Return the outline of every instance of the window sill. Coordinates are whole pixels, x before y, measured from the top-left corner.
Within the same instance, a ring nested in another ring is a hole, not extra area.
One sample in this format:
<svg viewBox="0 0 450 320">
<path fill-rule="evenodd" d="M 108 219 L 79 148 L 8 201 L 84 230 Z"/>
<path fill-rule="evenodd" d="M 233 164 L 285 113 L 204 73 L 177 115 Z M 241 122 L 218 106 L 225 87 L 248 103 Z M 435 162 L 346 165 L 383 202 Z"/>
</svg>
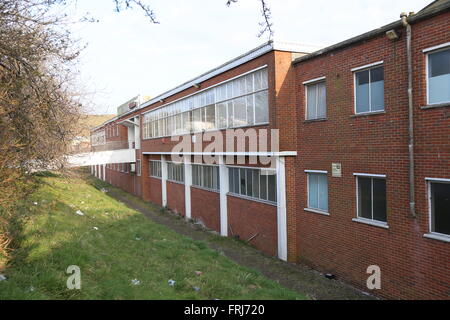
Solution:
<svg viewBox="0 0 450 320">
<path fill-rule="evenodd" d="M 445 235 L 441 234 L 433 233 L 428 233 L 423 235 L 423 237 L 430 239 L 432 239 L 442 241 L 448 243 L 450 243 L 450 236 Z"/>
<path fill-rule="evenodd" d="M 351 115 L 350 118 L 355 118 L 368 116 L 377 115 L 382 115 L 387 113 L 384 111 L 377 111 L 375 112 L 371 112 L 359 113 Z"/>
<path fill-rule="evenodd" d="M 230 196 L 246 200 L 257 202 L 264 204 L 265 204 L 277 207 L 278 206 L 276 202 L 273 202 L 260 199 L 246 196 L 241 195 L 229 192 L 228 194 L 227 192 L 227 196 Z"/>
<path fill-rule="evenodd" d="M 389 226 L 386 224 L 388 223 L 379 222 L 366 219 L 360 218 L 353 218 L 352 221 L 369 225 L 386 229 L 389 229 Z"/>
<path fill-rule="evenodd" d="M 327 118 L 321 118 L 317 119 L 307 119 L 302 122 L 304 123 L 309 123 L 322 122 L 327 121 Z"/>
<path fill-rule="evenodd" d="M 419 107 L 423 110 L 438 108 L 445 107 L 450 107 L 450 102 L 444 102 L 446 103 L 431 104 L 424 106 Z"/>
<path fill-rule="evenodd" d="M 304 210 L 310 212 L 323 215 L 328 216 L 330 216 L 330 213 L 323 211 L 315 209 L 308 208 L 304 208 Z"/>
<path fill-rule="evenodd" d="M 181 182 L 173 180 L 168 179 L 165 181 L 170 182 L 175 184 L 184 185 L 186 184 L 183 182 Z"/>
<path fill-rule="evenodd" d="M 191 188 L 197 189 L 210 192 L 216 193 L 220 194 L 220 190 L 217 190 L 204 187 L 193 185 L 191 185 Z"/>
</svg>

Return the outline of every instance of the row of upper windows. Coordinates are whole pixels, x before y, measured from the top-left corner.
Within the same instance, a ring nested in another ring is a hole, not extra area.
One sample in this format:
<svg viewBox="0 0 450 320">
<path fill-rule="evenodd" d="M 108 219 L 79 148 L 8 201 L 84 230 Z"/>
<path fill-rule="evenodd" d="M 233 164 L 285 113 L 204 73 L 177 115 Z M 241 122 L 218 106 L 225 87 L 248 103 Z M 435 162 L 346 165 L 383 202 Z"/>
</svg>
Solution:
<svg viewBox="0 0 450 320">
<path fill-rule="evenodd" d="M 376 175 L 354 174 L 356 178 L 356 188 L 357 216 L 356 221 L 369 223 L 387 227 L 387 211 L 386 188 L 386 176 L 382 175 Z M 450 181 L 444 180 L 428 181 L 430 225 L 430 234 L 446 238 L 450 241 Z M 327 172 L 311 171 L 307 171 L 307 207 L 305 210 L 329 215 L 328 198 L 328 177 Z"/>
<path fill-rule="evenodd" d="M 106 128 L 106 138 L 117 137 L 119 136 L 119 126 L 117 124 L 113 124 L 111 125 L 107 125 Z"/>
<path fill-rule="evenodd" d="M 353 69 L 354 75 L 354 102 L 355 114 L 362 114 L 385 111 L 384 90 L 384 71 L 383 62 L 379 62 L 369 66 Z M 445 48 L 427 54 L 427 104 L 432 105 L 450 102 L 450 48 Z M 305 96 L 306 102 L 306 109 L 305 116 L 306 120 L 326 119 L 327 107 L 326 79 L 323 77 L 315 80 L 305 82 L 306 92 Z"/>
</svg>

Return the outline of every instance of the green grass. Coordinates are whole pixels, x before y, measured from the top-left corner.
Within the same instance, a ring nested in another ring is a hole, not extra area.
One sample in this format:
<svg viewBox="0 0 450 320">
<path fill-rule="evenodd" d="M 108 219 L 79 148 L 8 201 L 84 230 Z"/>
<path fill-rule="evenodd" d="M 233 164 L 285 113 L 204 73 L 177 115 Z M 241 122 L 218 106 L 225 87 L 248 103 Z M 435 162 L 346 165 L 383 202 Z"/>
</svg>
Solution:
<svg viewBox="0 0 450 320">
<path fill-rule="evenodd" d="M 284 288 L 277 283 L 266 278 L 256 271 L 238 265 L 218 252 L 209 248 L 206 243 L 192 240 L 153 222 L 79 178 L 66 178 L 46 175 L 37 177 L 41 185 L 32 196 L 17 205 L 17 215 L 21 216 L 18 235 L 14 242 L 15 249 L 3 272 L 7 277 L 7 281 L 0 281 L 0 299 L 217 299 L 304 299 L 304 296 Z M 78 265 L 81 270 L 81 290 L 69 290 L 66 286 L 67 277 L 66 270 L 69 265 Z M 140 285 L 132 285 L 131 279 L 140 279 Z M 168 286 L 168 279 L 176 280 L 175 286 Z M 76 215 L 76 210 L 81 210 L 85 216 Z M 199 277 L 195 271 L 204 272 Z M 192 287 L 200 287 L 198 292 Z"/>
</svg>

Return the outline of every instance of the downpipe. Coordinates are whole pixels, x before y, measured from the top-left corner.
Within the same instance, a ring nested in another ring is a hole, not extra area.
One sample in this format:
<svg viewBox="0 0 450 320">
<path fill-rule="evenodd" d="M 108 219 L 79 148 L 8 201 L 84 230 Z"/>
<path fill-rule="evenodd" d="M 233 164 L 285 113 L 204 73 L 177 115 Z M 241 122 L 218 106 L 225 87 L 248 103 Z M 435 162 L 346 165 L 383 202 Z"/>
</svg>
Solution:
<svg viewBox="0 0 450 320">
<path fill-rule="evenodd" d="M 412 217 L 416 218 L 415 197 L 415 191 L 414 150 L 414 130 L 413 107 L 413 78 L 412 55 L 412 47 L 411 43 L 412 33 L 411 26 L 407 20 L 408 14 L 403 12 L 400 16 L 403 25 L 406 29 L 407 53 L 408 77 L 408 121 L 409 119 L 408 128 L 408 141 L 409 163 L 409 199 L 410 213 Z"/>
</svg>

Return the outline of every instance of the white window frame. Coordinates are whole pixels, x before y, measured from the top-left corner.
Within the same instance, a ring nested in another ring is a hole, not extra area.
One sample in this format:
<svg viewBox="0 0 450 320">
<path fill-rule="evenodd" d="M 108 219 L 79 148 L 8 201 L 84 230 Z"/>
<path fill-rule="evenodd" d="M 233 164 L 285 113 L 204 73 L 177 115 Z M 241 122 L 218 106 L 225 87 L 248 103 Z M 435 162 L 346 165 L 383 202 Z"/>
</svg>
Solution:
<svg viewBox="0 0 450 320">
<path fill-rule="evenodd" d="M 385 179 L 387 184 L 387 175 L 381 174 L 375 174 L 357 173 L 353 173 L 356 180 L 356 217 L 352 219 L 352 221 L 366 224 L 387 229 L 389 228 L 387 220 L 386 222 L 372 219 L 368 219 L 360 216 L 359 209 L 359 177 L 364 178 L 381 179 Z M 373 216 L 373 179 L 372 181 L 372 218 Z M 388 219 L 386 211 L 386 220 Z M 387 190 L 386 193 L 387 195 Z"/>
<path fill-rule="evenodd" d="M 429 232 L 423 235 L 426 239 L 427 238 L 443 241 L 446 242 L 450 242 L 450 235 L 434 232 L 432 226 L 433 226 L 432 222 L 432 203 L 431 184 L 433 183 L 437 183 L 450 184 L 450 179 L 440 178 L 425 178 L 427 190 L 428 212 L 428 222 L 429 226 L 428 228 Z"/>
<path fill-rule="evenodd" d="M 384 105 L 383 110 L 372 111 L 358 112 L 357 111 L 357 96 L 356 91 L 357 87 L 356 78 L 356 74 L 360 72 L 368 70 L 377 68 L 381 66 L 385 67 L 384 66 L 384 61 L 379 61 L 377 62 L 362 66 L 351 69 L 351 70 L 353 74 L 353 83 L 354 103 L 354 114 L 357 115 L 367 114 L 380 113 L 385 112 L 385 99 L 384 101 Z M 371 104 L 371 87 L 370 84 L 371 84 L 370 77 L 370 71 L 369 73 L 369 103 Z M 369 104 L 369 108 L 372 106 L 370 105 Z M 384 69 L 383 67 L 383 71 L 384 73 Z M 384 79 L 384 75 L 383 78 Z"/>
<path fill-rule="evenodd" d="M 429 88 L 429 58 L 430 54 L 433 54 L 442 51 L 450 50 L 450 42 L 429 48 L 423 50 L 423 53 L 425 53 L 426 79 L 426 104 L 430 106 L 443 104 L 450 103 L 450 101 L 438 102 L 434 103 L 430 103 Z"/>
<path fill-rule="evenodd" d="M 304 208 L 305 211 L 307 211 L 320 214 L 329 216 L 330 215 L 329 210 L 329 202 L 328 205 L 328 211 L 321 210 L 316 208 L 311 208 L 310 205 L 309 201 L 310 197 L 309 198 L 310 193 L 309 184 L 310 174 L 323 174 L 327 176 L 327 189 L 328 187 L 328 171 L 316 170 L 305 170 L 305 172 L 307 175 L 307 208 Z"/>
<path fill-rule="evenodd" d="M 149 177 L 157 179 L 161 179 L 162 177 L 162 167 L 161 160 L 149 160 L 150 164 Z M 159 163 L 160 168 L 159 168 L 161 172 L 161 176 L 159 176 L 153 175 L 153 172 L 151 163 L 154 163 L 152 162 Z"/>
<path fill-rule="evenodd" d="M 325 85 L 325 89 L 326 95 L 327 97 L 327 86 L 326 77 L 325 76 L 318 78 L 309 80 L 304 82 L 303 83 L 305 90 L 305 120 L 323 120 L 327 118 L 327 100 L 326 98 L 325 107 L 325 117 L 321 118 L 317 117 L 317 106 L 318 96 L 318 92 L 316 89 L 316 117 L 311 119 L 308 119 L 308 91 L 310 87 L 316 85 L 320 83 L 324 83 Z"/>
<path fill-rule="evenodd" d="M 185 171 L 184 165 L 185 164 L 181 162 L 167 161 L 167 181 L 174 183 L 181 184 L 185 184 L 184 169 Z M 180 165 L 183 169 L 182 173 L 180 177 L 182 180 L 183 181 L 178 181 L 174 179 L 170 179 L 169 176 L 169 164 L 171 164 L 173 169 L 175 166 L 179 166 Z"/>
</svg>

